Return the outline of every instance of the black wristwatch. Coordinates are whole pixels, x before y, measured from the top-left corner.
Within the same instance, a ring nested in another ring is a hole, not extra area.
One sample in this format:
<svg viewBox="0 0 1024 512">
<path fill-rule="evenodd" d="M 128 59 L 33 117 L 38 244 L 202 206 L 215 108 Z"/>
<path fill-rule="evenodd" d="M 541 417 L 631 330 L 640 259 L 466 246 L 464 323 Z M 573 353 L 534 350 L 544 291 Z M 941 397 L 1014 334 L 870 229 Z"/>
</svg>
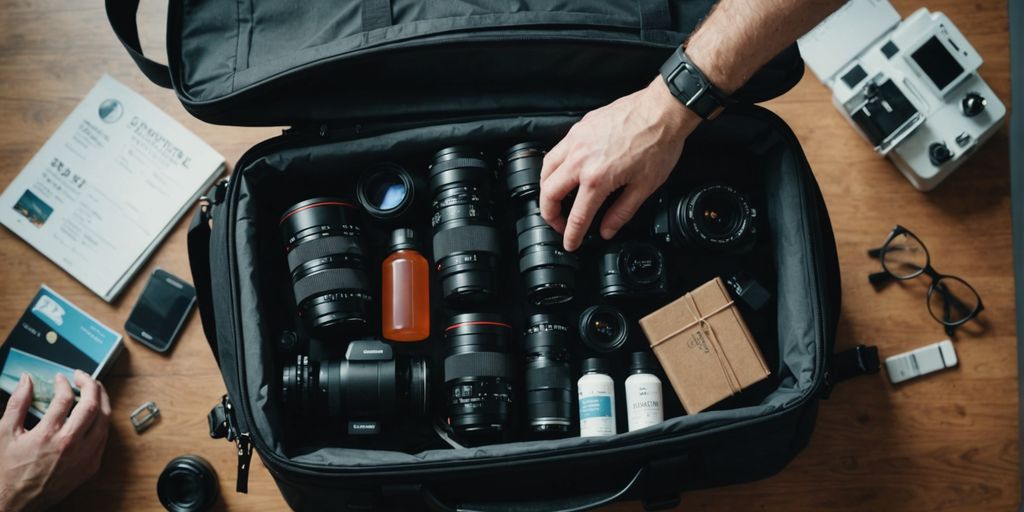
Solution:
<svg viewBox="0 0 1024 512">
<path fill-rule="evenodd" d="M 733 100 L 710 82 L 700 69 L 688 58 L 680 46 L 665 62 L 661 67 L 660 72 L 670 92 L 675 97 L 688 108 L 705 120 L 711 120 L 717 117 Z"/>
</svg>

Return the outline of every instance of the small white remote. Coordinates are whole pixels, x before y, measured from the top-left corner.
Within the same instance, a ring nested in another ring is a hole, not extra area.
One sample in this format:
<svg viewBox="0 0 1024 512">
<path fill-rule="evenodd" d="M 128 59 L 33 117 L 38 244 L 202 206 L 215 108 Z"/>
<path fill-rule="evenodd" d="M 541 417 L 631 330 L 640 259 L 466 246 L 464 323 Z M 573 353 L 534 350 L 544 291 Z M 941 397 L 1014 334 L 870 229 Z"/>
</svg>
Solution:
<svg viewBox="0 0 1024 512">
<path fill-rule="evenodd" d="M 953 345 L 949 339 L 932 344 L 907 352 L 886 358 L 885 365 L 890 381 L 895 384 L 957 365 L 958 361 Z"/>
</svg>

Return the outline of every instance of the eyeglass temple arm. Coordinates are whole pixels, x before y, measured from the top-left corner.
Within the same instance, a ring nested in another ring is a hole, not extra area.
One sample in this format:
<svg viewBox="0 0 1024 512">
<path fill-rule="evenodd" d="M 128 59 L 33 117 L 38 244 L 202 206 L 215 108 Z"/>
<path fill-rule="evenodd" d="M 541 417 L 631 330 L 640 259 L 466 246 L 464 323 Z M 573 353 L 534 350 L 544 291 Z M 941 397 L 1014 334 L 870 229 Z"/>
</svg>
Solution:
<svg viewBox="0 0 1024 512">
<path fill-rule="evenodd" d="M 896 279 L 887 272 L 881 271 L 879 272 L 874 272 L 868 275 L 868 280 L 872 285 L 877 286 L 887 284 Z"/>
</svg>

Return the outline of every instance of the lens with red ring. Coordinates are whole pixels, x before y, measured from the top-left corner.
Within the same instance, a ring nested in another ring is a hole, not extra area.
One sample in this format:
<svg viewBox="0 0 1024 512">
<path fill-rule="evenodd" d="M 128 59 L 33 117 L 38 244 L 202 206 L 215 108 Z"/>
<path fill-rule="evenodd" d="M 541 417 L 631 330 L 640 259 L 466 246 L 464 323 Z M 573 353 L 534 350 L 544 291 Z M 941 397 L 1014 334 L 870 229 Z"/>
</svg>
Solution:
<svg viewBox="0 0 1024 512">
<path fill-rule="evenodd" d="M 496 315 L 477 313 L 453 315 L 445 332 L 446 354 L 444 365 L 444 375 L 448 397 L 449 423 L 457 433 L 495 433 L 504 431 L 509 426 L 513 398 L 511 376 L 511 362 L 508 351 L 511 326 Z"/>
<path fill-rule="evenodd" d="M 281 216 L 280 224 L 284 238 L 294 297 L 301 316 L 315 328 L 338 326 L 352 333 L 362 332 L 368 325 L 368 312 L 373 299 L 365 254 L 361 244 L 361 229 L 358 223 L 358 208 L 353 204 L 338 198 L 320 197 L 296 203 Z"/>
</svg>

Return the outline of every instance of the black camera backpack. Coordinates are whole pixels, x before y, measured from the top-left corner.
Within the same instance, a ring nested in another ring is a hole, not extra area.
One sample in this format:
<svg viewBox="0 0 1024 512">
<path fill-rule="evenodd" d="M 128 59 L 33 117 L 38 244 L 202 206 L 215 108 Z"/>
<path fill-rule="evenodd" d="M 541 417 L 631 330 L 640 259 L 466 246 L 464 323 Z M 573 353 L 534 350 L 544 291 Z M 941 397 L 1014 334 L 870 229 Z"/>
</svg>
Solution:
<svg viewBox="0 0 1024 512">
<path fill-rule="evenodd" d="M 266 262 L 281 249 L 276 222 L 284 194 L 307 189 L 310 198 L 333 179 L 342 179 L 373 161 L 433 151 L 455 143 L 478 144 L 493 152 L 523 139 L 556 142 L 583 113 L 645 86 L 671 51 L 681 44 L 714 4 L 713 0 L 317 0 L 278 2 L 170 0 L 168 14 L 168 67 L 142 56 L 135 19 L 139 0 L 105 1 L 110 23 L 134 60 L 152 82 L 174 89 L 187 111 L 207 122 L 232 125 L 290 126 L 283 134 L 254 146 L 235 164 L 233 176 L 212 189 L 193 222 L 187 243 L 203 328 L 223 374 L 228 393 L 210 415 L 211 434 L 235 442 L 239 457 L 238 490 L 244 492 L 253 449 L 273 475 L 288 504 L 297 509 L 582 510 L 621 500 L 641 500 L 649 510 L 678 504 L 681 491 L 761 479 L 779 471 L 809 442 L 820 400 L 834 382 L 871 365 L 868 349 L 845 355 L 846 366 L 831 356 L 840 306 L 840 277 L 832 230 L 820 192 L 797 140 L 782 119 L 754 104 L 784 93 L 802 77 L 803 65 L 795 46 L 782 53 L 735 95 L 742 102 L 692 134 L 684 154 L 743 154 L 758 167 L 743 177 L 754 184 L 762 205 L 759 263 L 772 274 L 765 283 L 774 298 L 773 315 L 758 333 L 773 375 L 754 401 L 731 402 L 701 413 L 670 418 L 654 428 L 610 437 L 528 441 L 411 453 L 346 446 L 296 446 L 283 436 L 283 412 L 275 396 L 280 377 L 275 351 L 275 323 L 285 294 L 271 284 L 278 270 Z M 672 262 L 682 273 L 688 262 Z"/>
</svg>

